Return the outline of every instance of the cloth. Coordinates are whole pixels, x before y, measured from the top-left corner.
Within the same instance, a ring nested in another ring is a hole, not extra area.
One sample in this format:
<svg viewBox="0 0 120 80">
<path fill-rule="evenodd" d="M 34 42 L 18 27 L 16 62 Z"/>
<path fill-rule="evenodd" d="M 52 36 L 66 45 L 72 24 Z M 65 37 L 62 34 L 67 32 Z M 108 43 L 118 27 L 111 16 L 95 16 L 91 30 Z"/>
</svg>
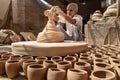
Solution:
<svg viewBox="0 0 120 80">
<path fill-rule="evenodd" d="M 80 15 L 76 15 L 72 18 L 76 20 L 76 24 L 72 24 L 65 20 L 63 17 L 59 16 L 59 21 L 57 22 L 66 23 L 66 32 L 60 24 L 59 23 L 57 27 L 59 27 L 60 31 L 62 31 L 64 34 L 66 40 L 70 40 L 68 39 L 78 41 L 79 40 L 83 40 L 82 35 L 82 31 L 83 21 L 82 23 L 83 19 Z"/>
</svg>

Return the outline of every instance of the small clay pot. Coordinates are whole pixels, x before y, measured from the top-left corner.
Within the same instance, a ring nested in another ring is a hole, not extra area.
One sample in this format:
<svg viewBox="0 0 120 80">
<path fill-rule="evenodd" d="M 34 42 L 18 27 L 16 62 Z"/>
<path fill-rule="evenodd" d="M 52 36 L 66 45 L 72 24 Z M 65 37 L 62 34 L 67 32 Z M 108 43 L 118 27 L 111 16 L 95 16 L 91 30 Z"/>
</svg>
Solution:
<svg viewBox="0 0 120 80">
<path fill-rule="evenodd" d="M 45 60 L 48 60 L 48 58 L 44 56 L 39 56 L 35 58 L 36 62 L 40 63 L 38 64 L 43 64 L 44 59 Z"/>
<path fill-rule="evenodd" d="M 4 53 L 6 54 L 2 54 L 1 57 L 4 58 L 8 58 L 12 55 L 14 54 L 8 53 Z"/>
<path fill-rule="evenodd" d="M 47 68 L 56 68 L 57 66 L 53 61 L 49 60 L 45 60 L 43 63 L 43 65 Z"/>
<path fill-rule="evenodd" d="M 0 75 L 6 74 L 5 73 L 5 64 L 8 59 L 6 59 L 2 58 L 4 59 L 0 58 Z"/>
<path fill-rule="evenodd" d="M 91 71 L 91 67 L 90 63 L 81 61 L 77 62 L 76 62 L 74 66 L 75 69 L 82 69 L 88 72 L 88 75 L 90 75 Z"/>
<path fill-rule="evenodd" d="M 57 67 L 58 69 L 62 69 L 66 70 L 70 68 L 72 68 L 72 66 L 71 62 L 65 61 L 61 61 L 57 63 Z"/>
<path fill-rule="evenodd" d="M 19 75 L 20 65 L 19 61 L 6 61 L 5 67 L 6 73 L 9 79 L 10 78 L 14 78 L 18 76 Z"/>
<path fill-rule="evenodd" d="M 70 56 L 66 56 L 68 57 L 64 57 L 63 61 L 66 61 L 71 62 L 72 66 L 73 67 L 74 67 L 74 63 L 78 61 L 77 60 L 76 57 Z"/>
<path fill-rule="evenodd" d="M 60 62 L 61 60 L 62 62 L 62 57 L 60 56 L 53 56 L 52 58 L 51 56 L 51 60 L 56 63 Z"/>
<path fill-rule="evenodd" d="M 116 80 L 115 75 L 116 74 L 108 70 L 96 70 L 98 71 L 93 71 L 91 74 L 91 80 Z"/>
<path fill-rule="evenodd" d="M 107 63 L 101 62 L 97 62 L 99 63 L 94 64 L 94 68 L 95 72 L 97 70 L 109 70 L 113 72 L 114 72 L 113 67 L 113 66 Z"/>
<path fill-rule="evenodd" d="M 78 54 L 76 53 L 67 55 L 68 56 L 76 57 L 77 60 L 78 58 Z"/>
<path fill-rule="evenodd" d="M 78 61 L 84 61 L 89 63 L 92 64 L 92 62 L 91 58 L 87 57 L 80 57 Z"/>
<path fill-rule="evenodd" d="M 9 59 L 10 60 L 19 61 L 21 58 L 21 56 L 19 55 L 11 55 Z"/>
<path fill-rule="evenodd" d="M 27 69 L 28 65 L 32 64 L 36 64 L 38 63 L 34 60 L 29 60 L 31 61 L 25 61 L 23 62 L 23 66 L 22 67 L 25 75 L 27 76 Z"/>
<path fill-rule="evenodd" d="M 103 62 L 108 63 L 108 60 L 107 60 L 100 58 L 98 59 L 94 59 L 93 63 L 95 64 L 99 62 Z"/>
<path fill-rule="evenodd" d="M 53 68 L 49 68 L 48 71 L 47 76 L 47 80 L 65 80 L 66 73 L 65 70 L 61 69 Z"/>
<path fill-rule="evenodd" d="M 67 80 L 88 80 L 88 75 L 86 71 L 85 70 L 75 69 L 71 68 L 73 69 L 68 69 L 67 74 Z"/>
<path fill-rule="evenodd" d="M 28 80 L 43 80 L 44 77 L 46 73 L 46 68 L 43 66 L 39 64 L 32 64 L 28 66 L 27 71 Z"/>
</svg>

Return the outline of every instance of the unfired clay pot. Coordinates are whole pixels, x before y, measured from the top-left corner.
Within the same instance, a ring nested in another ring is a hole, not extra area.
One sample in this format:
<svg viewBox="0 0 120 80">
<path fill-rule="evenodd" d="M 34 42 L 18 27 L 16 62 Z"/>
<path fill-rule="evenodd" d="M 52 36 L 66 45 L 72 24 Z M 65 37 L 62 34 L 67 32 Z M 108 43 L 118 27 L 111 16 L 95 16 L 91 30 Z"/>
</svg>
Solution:
<svg viewBox="0 0 120 80">
<path fill-rule="evenodd" d="M 38 64 L 43 64 L 43 61 L 48 60 L 48 58 L 44 56 L 39 56 L 35 58 L 36 62 L 40 63 Z"/>
<path fill-rule="evenodd" d="M 22 67 L 25 75 L 27 76 L 27 69 L 28 65 L 32 64 L 36 64 L 38 63 L 34 60 L 29 60 L 31 61 L 25 61 L 23 62 L 23 66 Z"/>
<path fill-rule="evenodd" d="M 116 80 L 115 75 L 116 74 L 111 71 L 107 70 L 96 70 L 98 71 L 93 71 L 91 74 L 91 80 Z"/>
<path fill-rule="evenodd" d="M 66 70 L 70 68 L 72 68 L 72 66 L 71 62 L 65 61 L 61 61 L 57 63 L 57 67 L 58 69 L 62 69 Z"/>
<path fill-rule="evenodd" d="M 43 65 L 47 68 L 56 68 L 58 66 L 55 64 L 56 63 L 50 60 L 45 60 L 43 63 Z"/>
<path fill-rule="evenodd" d="M 85 70 L 75 69 L 71 68 L 73 69 L 68 69 L 67 74 L 67 80 L 88 80 L 88 75 L 86 71 Z"/>
<path fill-rule="evenodd" d="M 13 60 L 18 61 L 22 58 L 21 57 L 20 55 L 11 55 L 9 59 L 9 60 Z"/>
<path fill-rule="evenodd" d="M 47 76 L 47 80 L 65 80 L 66 73 L 65 70 L 61 69 L 53 68 L 49 68 L 48 71 Z"/>
<path fill-rule="evenodd" d="M 44 77 L 46 73 L 46 68 L 43 66 L 39 64 L 32 64 L 28 66 L 27 71 L 28 80 L 43 80 Z"/>
<path fill-rule="evenodd" d="M 5 73 L 5 64 L 8 59 L 6 59 L 2 58 L 4 59 L 0 58 L 0 75 L 6 74 Z"/>
<path fill-rule="evenodd" d="M 74 66 L 75 69 L 82 69 L 87 71 L 89 76 L 91 72 L 91 67 L 90 63 L 81 61 L 78 62 L 76 62 Z"/>
<path fill-rule="evenodd" d="M 56 63 L 57 63 L 61 61 L 62 61 L 62 57 L 60 56 L 55 56 L 51 57 L 51 60 L 55 62 Z"/>
<path fill-rule="evenodd" d="M 20 65 L 19 61 L 7 61 L 5 65 L 6 75 L 7 73 L 8 78 L 14 78 L 18 76 L 19 75 Z"/>
</svg>

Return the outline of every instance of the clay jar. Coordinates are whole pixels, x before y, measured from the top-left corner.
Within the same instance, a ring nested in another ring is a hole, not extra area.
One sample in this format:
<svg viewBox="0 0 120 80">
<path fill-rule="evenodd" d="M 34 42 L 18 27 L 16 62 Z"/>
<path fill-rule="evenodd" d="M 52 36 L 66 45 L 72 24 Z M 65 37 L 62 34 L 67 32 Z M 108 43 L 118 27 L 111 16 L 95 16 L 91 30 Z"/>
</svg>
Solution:
<svg viewBox="0 0 120 80">
<path fill-rule="evenodd" d="M 28 65 L 32 64 L 36 64 L 38 63 L 34 60 L 29 60 L 31 61 L 25 61 L 23 62 L 23 66 L 22 67 L 25 75 L 27 76 L 27 69 Z"/>
<path fill-rule="evenodd" d="M 57 66 L 53 61 L 49 60 L 45 60 L 43 63 L 43 65 L 47 68 L 56 68 Z"/>
<path fill-rule="evenodd" d="M 19 61 L 6 61 L 5 67 L 6 73 L 9 79 L 10 78 L 14 78 L 18 76 L 19 75 L 20 65 Z"/>
<path fill-rule="evenodd" d="M 28 66 L 27 71 L 28 80 L 43 80 L 44 77 L 46 73 L 46 68 L 43 66 L 39 64 L 32 64 Z"/>
<path fill-rule="evenodd" d="M 20 55 L 11 55 L 9 59 L 9 60 L 18 61 L 22 58 L 21 57 Z"/>
<path fill-rule="evenodd" d="M 35 61 L 39 63 L 39 64 L 43 64 L 43 61 L 48 60 L 48 58 L 44 56 L 39 56 L 35 58 Z"/>
<path fill-rule="evenodd" d="M 77 60 L 76 57 L 68 56 L 66 57 L 64 57 L 63 61 L 66 61 L 71 62 L 72 66 L 73 67 L 74 67 L 74 63 L 78 61 Z"/>
<path fill-rule="evenodd" d="M 70 68 L 72 68 L 72 66 L 71 62 L 65 61 L 61 61 L 57 63 L 57 67 L 58 69 L 62 69 L 66 70 Z"/>
<path fill-rule="evenodd" d="M 88 80 L 88 75 L 86 71 L 85 70 L 75 69 L 71 68 L 73 69 L 68 69 L 67 74 L 67 80 Z"/>
<path fill-rule="evenodd" d="M 88 62 L 78 61 L 80 62 L 76 62 L 74 66 L 75 69 L 82 69 L 88 72 L 88 75 L 90 75 L 91 71 L 91 66 Z"/>
<path fill-rule="evenodd" d="M 0 57 L 0 75 L 6 74 L 5 73 L 5 62 L 9 59 L 3 59 L 5 58 L 1 59 Z"/>
<path fill-rule="evenodd" d="M 112 72 L 108 70 L 96 70 L 98 71 L 93 71 L 91 74 L 91 80 L 116 80 L 115 77 L 115 73 Z"/>
<path fill-rule="evenodd" d="M 53 62 L 58 63 L 58 62 L 62 61 L 62 57 L 60 56 L 53 56 L 51 59 Z"/>
<path fill-rule="evenodd" d="M 97 70 L 109 70 L 115 72 L 113 70 L 113 66 L 107 63 L 101 62 L 97 62 L 99 63 L 94 64 L 94 68 L 95 72 Z"/>
<path fill-rule="evenodd" d="M 66 73 L 65 70 L 61 69 L 53 68 L 49 68 L 48 71 L 47 76 L 47 80 L 65 80 Z"/>
</svg>

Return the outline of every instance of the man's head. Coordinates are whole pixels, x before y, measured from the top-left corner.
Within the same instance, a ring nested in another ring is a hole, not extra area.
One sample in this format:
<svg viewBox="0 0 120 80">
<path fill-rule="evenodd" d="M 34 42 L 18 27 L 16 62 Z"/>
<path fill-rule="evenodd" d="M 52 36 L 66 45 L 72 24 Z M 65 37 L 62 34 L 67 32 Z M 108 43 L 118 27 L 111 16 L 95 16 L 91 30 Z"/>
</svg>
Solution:
<svg viewBox="0 0 120 80">
<path fill-rule="evenodd" d="M 78 10 L 78 5 L 75 3 L 70 3 L 69 5 L 68 3 L 67 10 L 67 15 L 71 17 L 72 17 L 77 14 Z"/>
</svg>

